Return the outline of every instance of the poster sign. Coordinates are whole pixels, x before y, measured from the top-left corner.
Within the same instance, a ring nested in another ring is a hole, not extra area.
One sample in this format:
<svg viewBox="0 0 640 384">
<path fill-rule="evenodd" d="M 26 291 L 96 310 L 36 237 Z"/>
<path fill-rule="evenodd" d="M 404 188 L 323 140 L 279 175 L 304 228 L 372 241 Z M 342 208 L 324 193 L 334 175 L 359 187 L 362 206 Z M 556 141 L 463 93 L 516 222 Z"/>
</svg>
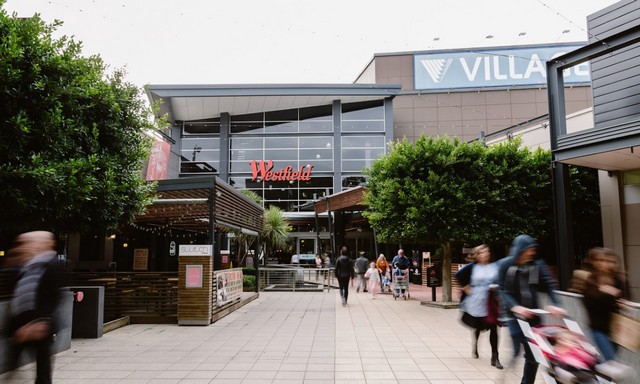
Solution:
<svg viewBox="0 0 640 384">
<path fill-rule="evenodd" d="M 170 244 L 169 255 L 172 256 L 176 256 L 176 243 L 175 241 L 171 241 Z"/>
<path fill-rule="evenodd" d="M 148 270 L 148 248 L 138 248 L 134 250 L 133 261 L 133 270 L 144 271 Z"/>
<path fill-rule="evenodd" d="M 186 265 L 186 277 L 185 288 L 202 288 L 203 284 L 203 265 Z"/>
<path fill-rule="evenodd" d="M 233 269 L 231 270 L 217 271 L 213 273 L 217 283 L 217 305 L 220 307 L 239 298 L 243 290 L 243 274 L 241 269 Z"/>
<path fill-rule="evenodd" d="M 212 245 L 203 244 L 197 245 L 199 244 L 184 244 L 179 246 L 179 256 L 212 256 L 213 252 Z"/>
<path fill-rule="evenodd" d="M 441 287 L 442 285 L 442 280 L 441 265 L 439 264 L 435 264 L 435 265 L 427 268 L 427 286 L 430 287 Z"/>
<path fill-rule="evenodd" d="M 167 174 L 169 161 L 170 148 L 170 144 L 163 140 L 155 140 L 153 147 L 152 147 L 147 170 L 146 180 L 162 180 L 167 178 Z"/>
</svg>

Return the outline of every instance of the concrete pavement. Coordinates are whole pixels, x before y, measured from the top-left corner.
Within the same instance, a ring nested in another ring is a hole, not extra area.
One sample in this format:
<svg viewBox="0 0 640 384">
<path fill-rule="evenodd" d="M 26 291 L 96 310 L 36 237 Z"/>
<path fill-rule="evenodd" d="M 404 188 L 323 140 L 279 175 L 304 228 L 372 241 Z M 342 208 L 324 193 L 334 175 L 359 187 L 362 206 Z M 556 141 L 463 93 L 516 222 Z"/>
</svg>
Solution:
<svg viewBox="0 0 640 384">
<path fill-rule="evenodd" d="M 210 326 L 132 325 L 107 333 L 101 339 L 73 339 L 71 349 L 55 356 L 54 383 L 136 384 L 149 383 L 168 384 L 241 383 L 245 384 L 380 383 L 483 384 L 488 383 L 518 383 L 523 363 L 521 358 L 508 368 L 510 341 L 506 328 L 501 330 L 501 358 L 506 370 L 497 370 L 489 364 L 490 351 L 487 334 L 481 335 L 479 360 L 471 358 L 470 332 L 458 322 L 459 310 L 434 308 L 420 305 L 420 300 L 431 300 L 431 289 L 411 285 L 411 300 L 394 299 L 389 293 L 372 300 L 368 293 L 356 293 L 351 289 L 348 307 L 341 307 L 338 291 L 333 289 L 329 292 L 262 292 L 259 298 Z M 17 371 L 0 376 L 2 383 L 33 383 L 35 366 L 30 364 Z"/>
</svg>

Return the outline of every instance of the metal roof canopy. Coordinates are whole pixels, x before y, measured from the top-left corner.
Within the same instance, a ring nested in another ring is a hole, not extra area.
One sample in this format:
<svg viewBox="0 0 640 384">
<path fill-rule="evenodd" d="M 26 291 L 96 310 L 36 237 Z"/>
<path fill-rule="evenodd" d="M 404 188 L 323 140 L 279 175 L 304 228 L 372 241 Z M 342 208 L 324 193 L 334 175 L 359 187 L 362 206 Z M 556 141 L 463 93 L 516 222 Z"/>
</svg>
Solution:
<svg viewBox="0 0 640 384">
<path fill-rule="evenodd" d="M 161 100 L 162 104 L 159 111 L 160 116 L 168 112 L 170 122 L 200 120 L 219 118 L 222 113 L 237 115 L 324 105 L 329 105 L 335 100 L 339 100 L 343 103 L 348 103 L 382 99 L 401 94 L 401 84 L 241 84 L 231 84 L 229 85 L 149 85 L 147 91 L 148 96 L 152 103 Z"/>
<path fill-rule="evenodd" d="M 263 208 L 217 177 L 208 176 L 165 180 L 159 180 L 156 190 L 157 198 L 152 205 L 147 206 L 145 213 L 135 216 L 136 224 L 141 226 L 170 228 L 179 230 L 199 232 L 212 234 L 213 227 L 241 230 L 246 233 L 256 234 L 263 230 Z"/>
</svg>

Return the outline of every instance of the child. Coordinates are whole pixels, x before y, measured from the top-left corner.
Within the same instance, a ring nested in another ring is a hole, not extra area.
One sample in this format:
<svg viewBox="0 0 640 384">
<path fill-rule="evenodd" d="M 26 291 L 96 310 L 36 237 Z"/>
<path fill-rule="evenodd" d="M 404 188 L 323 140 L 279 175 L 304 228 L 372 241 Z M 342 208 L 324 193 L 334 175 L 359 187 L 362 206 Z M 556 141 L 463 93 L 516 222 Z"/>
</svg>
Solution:
<svg viewBox="0 0 640 384">
<path fill-rule="evenodd" d="M 596 356 L 596 352 L 595 348 L 587 343 L 582 336 L 568 330 L 559 331 L 555 336 L 555 344 L 553 348 L 554 354 L 551 359 L 556 363 L 555 371 L 557 378 L 560 382 L 565 383 L 577 382 L 582 383 L 598 383 L 595 376 Z"/>
<path fill-rule="evenodd" d="M 390 288 L 391 278 L 390 267 L 385 273 L 383 281 L 383 293 L 386 288 L 387 292 L 390 292 Z"/>
<path fill-rule="evenodd" d="M 379 290 L 380 275 L 375 263 L 371 261 L 369 269 L 365 272 L 365 277 L 368 278 L 368 289 L 372 296 L 371 298 L 374 300 Z"/>
</svg>

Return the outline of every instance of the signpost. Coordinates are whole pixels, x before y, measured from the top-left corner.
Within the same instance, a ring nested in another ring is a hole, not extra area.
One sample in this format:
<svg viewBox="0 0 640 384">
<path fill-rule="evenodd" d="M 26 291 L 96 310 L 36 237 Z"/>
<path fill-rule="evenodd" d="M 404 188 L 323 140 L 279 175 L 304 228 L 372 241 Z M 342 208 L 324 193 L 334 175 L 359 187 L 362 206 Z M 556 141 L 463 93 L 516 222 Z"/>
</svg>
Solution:
<svg viewBox="0 0 640 384">
<path fill-rule="evenodd" d="M 440 263 L 434 263 L 433 266 L 427 268 L 427 286 L 432 288 L 432 301 L 436 302 L 436 287 L 442 287 L 442 267 Z"/>
</svg>

